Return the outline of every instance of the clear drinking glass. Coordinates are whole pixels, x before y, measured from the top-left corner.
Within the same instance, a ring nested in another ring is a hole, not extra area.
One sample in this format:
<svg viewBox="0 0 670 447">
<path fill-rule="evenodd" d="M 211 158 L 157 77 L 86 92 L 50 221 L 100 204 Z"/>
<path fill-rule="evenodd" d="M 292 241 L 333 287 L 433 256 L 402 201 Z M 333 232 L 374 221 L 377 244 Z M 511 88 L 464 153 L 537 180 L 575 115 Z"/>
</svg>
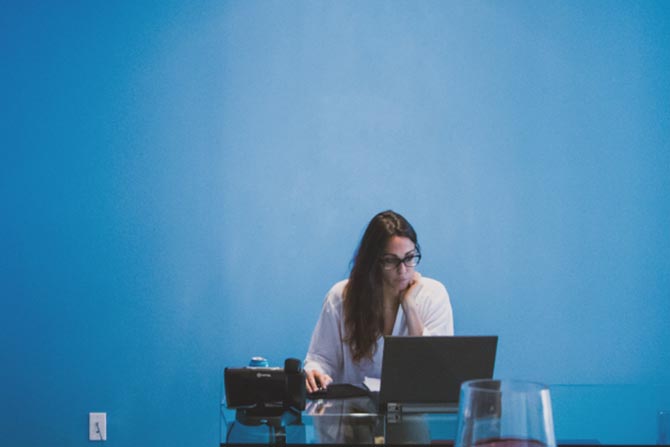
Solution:
<svg viewBox="0 0 670 447">
<path fill-rule="evenodd" d="M 539 447 L 543 446 L 552 447 L 556 446 L 550 395 L 548 387 L 539 383 L 504 380 L 472 380 L 462 384 L 460 393 L 458 426 L 456 440 L 456 447 Z"/>
</svg>

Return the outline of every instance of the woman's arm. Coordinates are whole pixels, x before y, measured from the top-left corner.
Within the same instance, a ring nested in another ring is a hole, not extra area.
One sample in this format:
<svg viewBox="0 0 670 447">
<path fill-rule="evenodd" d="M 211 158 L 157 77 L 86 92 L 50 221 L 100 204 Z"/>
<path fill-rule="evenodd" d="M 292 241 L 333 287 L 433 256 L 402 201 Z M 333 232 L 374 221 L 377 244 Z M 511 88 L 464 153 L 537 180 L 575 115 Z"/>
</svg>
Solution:
<svg viewBox="0 0 670 447">
<path fill-rule="evenodd" d="M 307 392 L 312 392 L 327 386 L 332 381 L 332 377 L 338 375 L 343 364 L 343 350 L 341 332 L 341 307 L 336 305 L 338 297 L 331 290 L 325 300 L 320 317 L 313 332 L 304 364 L 306 375 Z"/>
<path fill-rule="evenodd" d="M 430 335 L 454 335 L 452 310 L 448 293 L 441 283 L 428 279 L 429 284 L 423 284 L 420 273 L 416 272 L 414 280 L 400 300 L 405 314 L 409 335 L 413 336 Z M 416 299 L 421 295 L 421 300 Z"/>
<path fill-rule="evenodd" d="M 410 285 L 401 296 L 400 301 L 406 320 L 409 336 L 421 336 L 424 332 L 424 325 L 420 318 L 418 308 L 416 303 L 416 299 L 422 287 L 421 282 L 421 276 L 419 272 L 414 272 L 414 276 Z"/>
</svg>

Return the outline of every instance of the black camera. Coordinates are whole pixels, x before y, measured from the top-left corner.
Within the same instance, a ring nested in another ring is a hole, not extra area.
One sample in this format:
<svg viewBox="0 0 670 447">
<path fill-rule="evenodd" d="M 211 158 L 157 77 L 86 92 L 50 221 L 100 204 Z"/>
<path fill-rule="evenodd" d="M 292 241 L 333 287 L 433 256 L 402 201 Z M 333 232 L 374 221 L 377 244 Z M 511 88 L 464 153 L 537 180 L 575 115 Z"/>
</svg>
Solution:
<svg viewBox="0 0 670 447">
<path fill-rule="evenodd" d="M 306 395 L 305 374 L 300 360 L 291 358 L 285 360 L 284 368 L 263 366 L 263 367 L 250 366 L 241 368 L 224 368 L 224 378 L 226 401 L 227 407 L 261 415 L 289 410 L 300 411 L 304 410 L 306 401 Z"/>
</svg>

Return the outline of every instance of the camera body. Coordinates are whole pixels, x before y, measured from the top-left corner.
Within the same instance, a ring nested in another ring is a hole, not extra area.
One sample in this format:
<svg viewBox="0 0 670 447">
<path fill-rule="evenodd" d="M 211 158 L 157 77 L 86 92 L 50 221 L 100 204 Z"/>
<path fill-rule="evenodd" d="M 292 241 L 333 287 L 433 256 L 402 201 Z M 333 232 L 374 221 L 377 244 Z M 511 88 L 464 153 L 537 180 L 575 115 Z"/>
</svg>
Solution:
<svg viewBox="0 0 670 447">
<path fill-rule="evenodd" d="M 257 410 L 270 409 L 294 410 L 301 411 L 305 409 L 306 396 L 305 374 L 300 360 L 290 358 L 285 360 L 284 368 L 276 367 L 259 367 L 251 366 L 239 368 L 224 368 L 224 378 L 226 401 L 228 408 Z"/>
</svg>

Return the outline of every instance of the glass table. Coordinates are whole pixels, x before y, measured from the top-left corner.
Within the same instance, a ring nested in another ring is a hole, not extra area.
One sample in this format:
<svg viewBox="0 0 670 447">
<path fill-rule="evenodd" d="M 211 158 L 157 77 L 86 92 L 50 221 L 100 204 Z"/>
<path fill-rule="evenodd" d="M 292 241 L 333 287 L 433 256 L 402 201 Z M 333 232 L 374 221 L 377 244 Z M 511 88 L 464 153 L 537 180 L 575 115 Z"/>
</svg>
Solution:
<svg viewBox="0 0 670 447">
<path fill-rule="evenodd" d="M 236 413 L 221 404 L 221 444 L 267 444 L 280 445 L 303 444 L 412 444 L 416 445 L 437 444 L 452 444 L 456 434 L 458 416 L 456 412 L 404 413 L 384 415 L 378 413 L 372 400 L 367 397 L 307 401 L 306 409 L 301 414 L 287 413 L 268 418 L 236 419 Z M 661 412 L 670 413 L 670 385 L 550 385 L 556 439 L 559 445 L 591 444 L 616 445 L 641 445 L 670 444 L 668 417 L 658 417 Z"/>
</svg>

